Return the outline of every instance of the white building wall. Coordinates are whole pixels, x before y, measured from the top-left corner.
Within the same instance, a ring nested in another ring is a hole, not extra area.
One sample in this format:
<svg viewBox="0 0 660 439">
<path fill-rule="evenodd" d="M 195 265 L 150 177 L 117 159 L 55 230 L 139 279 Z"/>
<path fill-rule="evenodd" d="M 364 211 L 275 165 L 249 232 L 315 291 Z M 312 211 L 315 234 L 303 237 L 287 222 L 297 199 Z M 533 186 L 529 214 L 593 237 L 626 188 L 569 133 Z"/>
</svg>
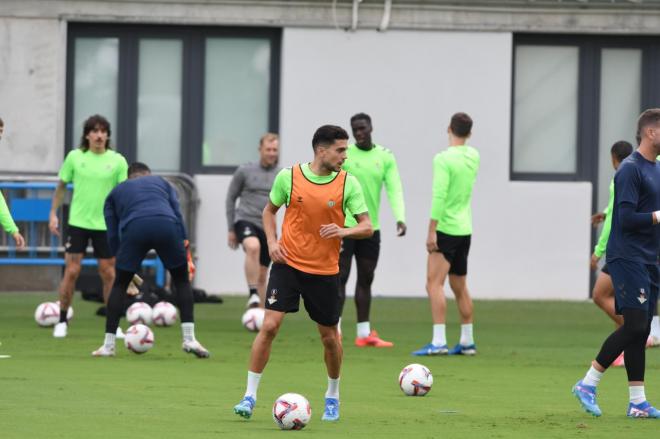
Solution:
<svg viewBox="0 0 660 439">
<path fill-rule="evenodd" d="M 510 33 L 423 32 L 402 31 L 347 33 L 343 31 L 289 28 L 284 31 L 282 50 L 281 110 L 282 162 L 284 166 L 312 159 L 311 138 L 315 128 L 325 123 L 334 123 L 349 128 L 349 116 L 362 110 L 373 117 L 374 140 L 392 149 L 397 157 L 404 187 L 409 231 L 405 238 L 395 238 L 395 223 L 385 199 L 382 208 L 382 251 L 373 291 L 377 295 L 415 296 L 424 295 L 426 257 L 425 242 L 430 203 L 433 155 L 446 146 L 446 129 L 450 116 L 457 111 L 466 111 L 475 121 L 472 143 L 482 153 L 482 165 L 474 195 L 474 232 L 469 281 L 473 295 L 478 298 L 543 298 L 584 299 L 588 289 L 590 183 L 542 183 L 509 181 L 511 73 L 512 37 Z M 224 197 L 230 178 L 225 176 L 196 176 L 202 202 L 198 223 L 199 243 L 198 286 L 213 292 L 234 292 L 246 289 L 242 274 L 242 257 L 227 248 Z"/>
</svg>

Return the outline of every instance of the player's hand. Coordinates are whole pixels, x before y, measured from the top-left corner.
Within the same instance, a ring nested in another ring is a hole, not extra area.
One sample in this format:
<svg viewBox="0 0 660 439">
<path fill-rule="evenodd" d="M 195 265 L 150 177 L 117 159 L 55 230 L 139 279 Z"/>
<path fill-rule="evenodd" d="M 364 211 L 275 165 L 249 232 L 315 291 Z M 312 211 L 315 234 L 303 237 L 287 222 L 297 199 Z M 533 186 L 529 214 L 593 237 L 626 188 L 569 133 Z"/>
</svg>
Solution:
<svg viewBox="0 0 660 439">
<path fill-rule="evenodd" d="M 51 233 L 59 237 L 60 236 L 59 227 L 59 220 L 56 213 L 51 213 L 49 216 L 49 226 L 48 226 Z"/>
<path fill-rule="evenodd" d="M 192 282 L 194 278 L 196 270 L 196 268 L 193 259 L 190 247 L 189 242 L 188 240 L 184 240 L 184 246 L 186 250 L 186 254 L 188 269 L 189 281 Z"/>
<path fill-rule="evenodd" d="M 19 232 L 16 232 L 12 234 L 12 236 L 16 243 L 16 247 L 20 249 L 21 249 L 25 248 L 26 242 L 25 244 L 25 240 L 23 237 Z"/>
<path fill-rule="evenodd" d="M 432 253 L 438 251 L 439 249 L 437 245 L 437 235 L 434 233 L 429 233 L 426 244 L 427 252 Z"/>
<path fill-rule="evenodd" d="M 344 237 L 346 233 L 346 228 L 341 227 L 334 223 L 329 224 L 321 225 L 320 232 L 320 236 L 325 239 L 340 238 L 340 239 Z"/>
<path fill-rule="evenodd" d="M 407 230 L 407 227 L 405 223 L 400 221 L 401 222 L 397 222 L 397 236 L 399 236 L 400 237 L 405 235 Z"/>
<path fill-rule="evenodd" d="M 592 215 L 591 219 L 591 223 L 594 228 L 596 227 L 605 220 L 606 216 L 604 213 L 600 212 L 593 215 Z"/>
<path fill-rule="evenodd" d="M 268 242 L 269 255 L 272 261 L 278 263 L 286 263 L 287 254 L 284 248 L 280 246 L 279 242 L 276 241 L 272 242 Z"/>
<path fill-rule="evenodd" d="M 129 296 L 135 296 L 139 294 L 140 292 L 139 288 L 135 285 L 134 281 L 130 281 L 127 289 L 126 292 Z"/>
<path fill-rule="evenodd" d="M 238 241 L 236 235 L 234 231 L 230 231 L 229 230 L 227 239 L 228 245 L 229 247 L 234 250 L 238 248 Z"/>
<path fill-rule="evenodd" d="M 599 257 L 594 254 L 592 254 L 590 260 L 590 266 L 593 271 L 596 271 L 598 267 L 598 262 L 600 261 L 600 257 Z"/>
</svg>

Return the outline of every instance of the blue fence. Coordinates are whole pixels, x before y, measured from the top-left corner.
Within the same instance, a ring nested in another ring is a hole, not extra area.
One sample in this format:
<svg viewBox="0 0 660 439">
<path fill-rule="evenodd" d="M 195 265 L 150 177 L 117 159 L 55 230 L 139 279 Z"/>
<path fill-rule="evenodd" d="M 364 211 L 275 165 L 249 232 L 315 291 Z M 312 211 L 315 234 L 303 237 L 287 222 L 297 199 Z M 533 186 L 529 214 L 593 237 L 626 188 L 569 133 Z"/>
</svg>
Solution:
<svg viewBox="0 0 660 439">
<path fill-rule="evenodd" d="M 52 196 L 57 186 L 57 181 L 50 182 L 0 182 L 0 188 L 4 193 L 12 216 L 17 223 L 26 240 L 26 250 L 17 250 L 12 238 L 4 238 L 0 242 L 7 251 L 7 257 L 0 256 L 0 265 L 65 266 L 64 249 L 60 244 L 58 237 L 50 233 L 48 226 L 50 209 Z M 156 284 L 162 288 L 165 284 L 165 269 L 160 259 L 155 256 L 146 258 L 141 265 L 146 268 L 154 268 Z M 86 257 L 82 261 L 83 266 L 96 266 L 98 260 Z M 60 224 L 63 224 L 63 216 L 60 208 Z M 69 189 L 73 188 L 69 184 Z"/>
</svg>

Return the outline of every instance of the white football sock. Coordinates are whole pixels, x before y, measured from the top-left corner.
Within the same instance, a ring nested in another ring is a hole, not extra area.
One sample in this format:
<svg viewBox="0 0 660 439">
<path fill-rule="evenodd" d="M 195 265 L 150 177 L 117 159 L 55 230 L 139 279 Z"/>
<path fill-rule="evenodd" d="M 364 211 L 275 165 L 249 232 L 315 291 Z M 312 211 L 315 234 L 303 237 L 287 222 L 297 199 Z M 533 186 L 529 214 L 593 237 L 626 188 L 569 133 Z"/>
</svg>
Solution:
<svg viewBox="0 0 660 439">
<path fill-rule="evenodd" d="M 446 339 L 446 324 L 433 324 L 433 335 L 432 344 L 437 347 L 441 346 L 445 346 L 447 344 Z"/>
<path fill-rule="evenodd" d="M 599 383 L 602 377 L 604 372 L 600 372 L 596 370 L 592 365 L 589 370 L 585 376 L 582 380 L 585 385 L 592 386 L 597 386 Z"/>
<path fill-rule="evenodd" d="M 357 323 L 357 337 L 361 338 L 368 337 L 371 331 L 370 328 L 370 322 L 368 321 L 366 322 L 361 322 Z"/>
<path fill-rule="evenodd" d="M 656 338 L 660 338 L 660 320 L 659 316 L 653 316 L 653 318 L 651 324 L 651 331 L 650 335 L 656 337 Z"/>
<path fill-rule="evenodd" d="M 469 346 L 474 344 L 473 331 L 473 324 L 472 323 L 468 324 L 461 324 L 461 334 L 459 343 L 463 346 Z"/>
<path fill-rule="evenodd" d="M 115 346 L 116 335 L 114 334 L 109 333 L 105 333 L 104 347 L 109 348 L 114 348 Z"/>
<path fill-rule="evenodd" d="M 334 379 L 328 377 L 328 386 L 327 391 L 325 395 L 326 398 L 330 398 L 339 399 L 339 384 L 340 378 Z"/>
<path fill-rule="evenodd" d="M 643 385 L 641 386 L 629 386 L 629 388 L 630 402 L 634 404 L 640 404 L 646 401 L 645 393 L 645 389 Z"/>
<path fill-rule="evenodd" d="M 246 391 L 244 396 L 251 396 L 256 402 L 257 396 L 257 392 L 260 380 L 262 373 L 255 373 L 248 370 L 247 387 Z"/>
<path fill-rule="evenodd" d="M 186 323 L 181 323 L 181 327 L 184 341 L 194 341 L 195 339 L 194 326 L 194 322 L 184 322 Z"/>
</svg>

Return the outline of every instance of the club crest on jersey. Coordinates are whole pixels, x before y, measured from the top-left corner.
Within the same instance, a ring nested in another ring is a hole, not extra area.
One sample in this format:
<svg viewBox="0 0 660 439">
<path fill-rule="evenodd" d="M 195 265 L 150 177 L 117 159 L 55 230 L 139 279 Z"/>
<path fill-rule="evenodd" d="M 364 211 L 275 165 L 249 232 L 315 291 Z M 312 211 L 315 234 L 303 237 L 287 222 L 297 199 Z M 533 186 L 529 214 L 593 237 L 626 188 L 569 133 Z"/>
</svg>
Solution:
<svg viewBox="0 0 660 439">
<path fill-rule="evenodd" d="M 638 298 L 640 304 L 644 304 L 647 300 L 646 293 L 644 289 L 642 287 L 640 290 L 640 294 Z"/>
<path fill-rule="evenodd" d="M 277 289 L 272 289 L 268 298 L 268 303 L 271 305 L 277 302 Z"/>
<path fill-rule="evenodd" d="M 329 208 L 330 207 L 331 208 L 335 206 L 335 202 L 333 200 L 329 200 L 327 204 Z"/>
</svg>

